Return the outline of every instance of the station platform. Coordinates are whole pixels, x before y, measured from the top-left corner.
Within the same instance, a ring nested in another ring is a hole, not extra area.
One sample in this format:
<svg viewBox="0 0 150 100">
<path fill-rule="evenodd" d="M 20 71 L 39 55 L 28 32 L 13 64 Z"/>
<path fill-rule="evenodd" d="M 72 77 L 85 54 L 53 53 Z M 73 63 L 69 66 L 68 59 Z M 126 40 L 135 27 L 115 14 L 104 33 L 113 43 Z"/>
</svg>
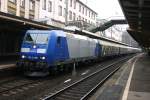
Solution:
<svg viewBox="0 0 150 100">
<path fill-rule="evenodd" d="M 14 62 L 10 62 L 0 63 L 0 70 L 11 68 L 17 67 L 16 66 L 16 62 L 12 61 Z"/>
<path fill-rule="evenodd" d="M 149 57 L 146 53 L 142 53 L 135 56 L 129 60 L 113 75 L 111 79 L 109 79 L 94 95 L 89 99 L 92 100 L 150 100 L 150 55 Z"/>
<path fill-rule="evenodd" d="M 149 100 L 150 98 L 150 56 L 149 56 L 145 54 L 142 55 L 135 60 L 133 64 L 133 69 L 132 67 L 131 73 L 128 80 L 124 93 L 122 100 Z"/>
<path fill-rule="evenodd" d="M 9 61 L 5 62 L 0 62 L 0 78 L 1 80 L 7 78 L 5 77 L 11 76 L 16 74 L 16 62 L 14 61 Z"/>
</svg>

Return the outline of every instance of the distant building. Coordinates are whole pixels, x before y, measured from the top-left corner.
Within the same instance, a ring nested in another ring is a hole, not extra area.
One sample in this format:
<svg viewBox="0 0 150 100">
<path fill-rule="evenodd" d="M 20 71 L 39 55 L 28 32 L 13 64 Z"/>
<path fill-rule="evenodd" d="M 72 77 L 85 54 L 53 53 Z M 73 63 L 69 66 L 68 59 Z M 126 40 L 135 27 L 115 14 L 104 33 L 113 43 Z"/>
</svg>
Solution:
<svg viewBox="0 0 150 100">
<path fill-rule="evenodd" d="M 14 15 L 37 21 L 39 21 L 48 24 L 57 26 L 64 27 L 67 18 L 67 21 L 70 21 L 81 20 L 91 24 L 96 24 L 96 19 L 97 13 L 79 0 L 0 0 L 0 11 Z"/>
<path fill-rule="evenodd" d="M 92 24 L 96 24 L 96 19 L 97 13 L 86 5 L 79 0 L 40 0 L 40 7 L 39 16 L 39 20 L 43 20 L 44 23 L 45 21 L 45 23 L 54 25 L 63 27 L 65 24 L 66 18 L 68 22 L 70 21 L 81 20 Z"/>
<path fill-rule="evenodd" d="M 39 17 L 39 0 L 0 0 L 0 11 L 14 15 L 22 17 L 29 19 L 38 19 Z"/>
<path fill-rule="evenodd" d="M 130 46 L 139 47 L 139 44 L 131 37 L 127 31 L 124 31 L 122 34 L 122 42 L 130 45 Z"/>
</svg>

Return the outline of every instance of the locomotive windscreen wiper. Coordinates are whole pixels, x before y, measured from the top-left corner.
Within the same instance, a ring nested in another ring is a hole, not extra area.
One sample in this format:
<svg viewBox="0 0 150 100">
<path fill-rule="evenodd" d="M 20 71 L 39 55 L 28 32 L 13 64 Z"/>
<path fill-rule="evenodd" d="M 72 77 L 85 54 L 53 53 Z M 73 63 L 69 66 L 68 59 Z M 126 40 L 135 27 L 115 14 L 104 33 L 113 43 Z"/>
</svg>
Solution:
<svg viewBox="0 0 150 100">
<path fill-rule="evenodd" d="M 31 34 L 33 35 L 30 34 L 28 34 L 26 35 L 24 40 L 26 41 L 24 42 L 33 42 L 34 44 L 35 38 L 37 36 L 33 36 L 37 34 Z"/>
</svg>

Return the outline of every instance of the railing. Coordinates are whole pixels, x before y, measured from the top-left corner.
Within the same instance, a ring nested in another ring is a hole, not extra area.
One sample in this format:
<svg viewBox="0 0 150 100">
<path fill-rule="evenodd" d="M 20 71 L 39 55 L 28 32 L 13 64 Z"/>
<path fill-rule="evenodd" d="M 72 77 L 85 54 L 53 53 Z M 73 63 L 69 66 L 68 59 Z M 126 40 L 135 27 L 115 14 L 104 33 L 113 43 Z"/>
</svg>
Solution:
<svg viewBox="0 0 150 100">
<path fill-rule="evenodd" d="M 68 26 L 75 26 L 84 30 L 87 30 L 88 31 L 92 28 L 96 28 L 96 26 L 92 24 L 86 22 L 86 21 L 81 20 L 77 20 L 75 21 L 69 21 L 67 25 Z"/>
</svg>

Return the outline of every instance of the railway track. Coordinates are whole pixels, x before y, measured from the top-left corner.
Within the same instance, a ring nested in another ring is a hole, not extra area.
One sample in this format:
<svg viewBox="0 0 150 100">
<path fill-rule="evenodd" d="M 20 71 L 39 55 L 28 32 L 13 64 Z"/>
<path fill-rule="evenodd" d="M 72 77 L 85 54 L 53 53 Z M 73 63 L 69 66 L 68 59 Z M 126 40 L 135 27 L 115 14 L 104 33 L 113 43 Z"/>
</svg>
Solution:
<svg viewBox="0 0 150 100">
<path fill-rule="evenodd" d="M 0 82 L 0 95 L 4 95 L 10 92 L 24 88 L 27 88 L 31 86 L 39 84 L 42 80 L 31 80 L 20 77 L 21 78 L 17 77 L 16 78 L 14 77 L 12 78 L 11 78 L 3 82 Z"/>
<path fill-rule="evenodd" d="M 110 76 L 108 74 L 113 75 L 112 69 L 115 72 L 119 67 L 120 62 L 124 61 L 125 59 L 124 59 L 107 66 L 104 64 L 98 65 L 96 69 L 98 68 L 100 69 L 96 72 L 80 80 L 75 83 L 72 82 L 73 85 L 71 85 L 67 87 L 63 85 L 61 86 L 61 85 L 57 88 L 56 84 L 61 82 L 64 81 L 64 78 L 59 78 L 63 80 L 57 81 L 59 79 L 51 81 L 54 78 L 52 77 L 47 77 L 43 79 L 31 79 L 20 76 L 18 77 L 16 76 L 5 79 L 0 81 L 0 99 L 9 100 L 12 98 L 15 100 L 18 100 L 23 97 L 24 98 L 29 98 L 27 99 L 33 98 L 40 99 L 43 98 L 43 99 L 44 100 L 78 100 L 85 96 L 86 97 L 88 97 L 87 94 L 89 95 L 95 90 L 94 87 L 97 88 L 96 86 L 99 82 L 101 84 Z M 61 94 L 58 93 L 64 90 L 66 90 L 64 94 Z M 100 72 L 102 74 L 98 75 L 96 74 Z M 52 81 L 55 84 L 56 85 L 51 84 Z M 48 96 L 45 94 L 50 94 L 48 93 L 52 93 Z M 55 87 L 56 88 L 55 90 L 51 87 Z M 131 57 L 127 57 L 126 59 L 127 59 Z M 98 78 L 93 78 L 94 76 Z M 97 83 L 95 84 L 93 84 L 93 82 Z M 43 97 L 47 96 L 48 97 L 44 98 Z M 55 96 L 53 95 L 58 94 Z M 24 97 L 22 96 L 27 95 Z M 109 76 L 107 77 L 106 77 L 107 75 Z M 84 89 L 84 90 L 82 89 L 83 87 Z M 99 80 L 97 81 L 94 80 Z M 81 85 L 79 84 L 82 83 Z M 68 96 L 65 95 L 67 94 Z M 52 98 L 50 97 L 53 96 Z M 99 84 L 98 86 L 100 86 Z M 70 90 L 69 88 L 70 86 Z M 64 89 L 62 89 L 63 87 Z M 99 66 L 101 67 L 98 67 Z M 103 82 L 100 82 L 101 81 Z M 75 85 L 76 84 L 78 85 Z M 64 88 L 65 87 L 67 88 Z M 30 92 L 31 91 L 33 92 Z"/>
<path fill-rule="evenodd" d="M 93 94 L 98 87 L 100 86 L 112 75 L 120 68 L 122 64 L 122 63 L 128 58 L 121 60 L 114 63 L 103 68 L 88 76 L 82 79 L 59 91 L 44 98 L 41 100 L 85 100 L 89 98 L 91 94 Z"/>
</svg>

